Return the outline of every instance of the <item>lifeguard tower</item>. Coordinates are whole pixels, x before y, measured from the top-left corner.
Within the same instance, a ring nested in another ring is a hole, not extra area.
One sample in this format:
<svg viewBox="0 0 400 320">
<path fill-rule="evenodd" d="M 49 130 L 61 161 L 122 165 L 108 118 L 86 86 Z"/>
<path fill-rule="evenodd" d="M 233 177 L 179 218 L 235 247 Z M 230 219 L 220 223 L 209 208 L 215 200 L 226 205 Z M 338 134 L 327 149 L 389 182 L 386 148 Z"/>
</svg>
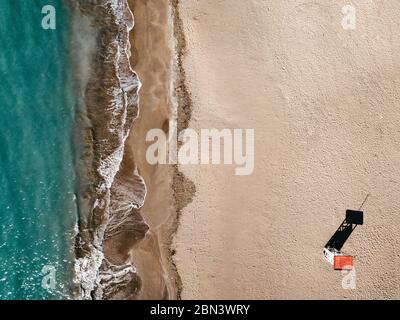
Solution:
<svg viewBox="0 0 400 320">
<path fill-rule="evenodd" d="M 341 250 L 344 244 L 358 225 L 363 225 L 363 211 L 347 210 L 346 212 L 346 216 L 344 220 L 334 234 L 330 239 L 325 246 L 323 253 L 326 260 L 334 266 L 334 270 L 351 270 L 353 267 L 353 256 L 346 255 L 341 252 Z"/>
</svg>

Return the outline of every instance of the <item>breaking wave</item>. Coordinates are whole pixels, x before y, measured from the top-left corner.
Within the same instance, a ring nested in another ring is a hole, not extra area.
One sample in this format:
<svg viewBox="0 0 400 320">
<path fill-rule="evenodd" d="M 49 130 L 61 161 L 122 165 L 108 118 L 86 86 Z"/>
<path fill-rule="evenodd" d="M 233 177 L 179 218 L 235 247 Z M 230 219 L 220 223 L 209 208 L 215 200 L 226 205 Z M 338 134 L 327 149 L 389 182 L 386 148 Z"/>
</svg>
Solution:
<svg viewBox="0 0 400 320">
<path fill-rule="evenodd" d="M 70 5 L 80 21 L 87 21 L 85 29 L 96 50 L 80 50 L 87 57 L 75 62 L 78 72 L 86 72 L 81 84 L 82 99 L 79 103 L 79 112 L 77 116 L 78 134 L 80 147 L 77 166 L 79 171 L 79 188 L 78 199 L 79 213 L 78 232 L 75 246 L 76 250 L 75 275 L 74 281 L 79 287 L 77 294 L 83 299 L 100 299 L 127 298 L 140 289 L 140 279 L 137 275 L 135 266 L 130 262 L 128 251 L 130 246 L 144 237 L 148 230 L 148 226 L 138 212 L 143 205 L 146 197 L 146 186 L 136 167 L 121 166 L 125 151 L 125 143 L 133 124 L 139 113 L 139 92 L 141 84 L 136 73 L 132 69 L 130 63 L 131 48 L 128 34 L 134 25 L 134 18 L 126 0 L 70 0 Z"/>
</svg>

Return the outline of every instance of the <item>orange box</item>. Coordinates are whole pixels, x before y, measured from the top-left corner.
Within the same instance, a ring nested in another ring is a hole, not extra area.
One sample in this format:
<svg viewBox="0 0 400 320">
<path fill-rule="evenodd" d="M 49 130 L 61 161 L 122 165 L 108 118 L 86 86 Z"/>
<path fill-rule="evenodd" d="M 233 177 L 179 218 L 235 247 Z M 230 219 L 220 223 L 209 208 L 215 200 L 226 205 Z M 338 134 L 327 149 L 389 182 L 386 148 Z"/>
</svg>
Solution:
<svg viewBox="0 0 400 320">
<path fill-rule="evenodd" d="M 353 268 L 353 257 L 351 256 L 335 256 L 334 259 L 334 270 L 352 270 Z"/>
</svg>

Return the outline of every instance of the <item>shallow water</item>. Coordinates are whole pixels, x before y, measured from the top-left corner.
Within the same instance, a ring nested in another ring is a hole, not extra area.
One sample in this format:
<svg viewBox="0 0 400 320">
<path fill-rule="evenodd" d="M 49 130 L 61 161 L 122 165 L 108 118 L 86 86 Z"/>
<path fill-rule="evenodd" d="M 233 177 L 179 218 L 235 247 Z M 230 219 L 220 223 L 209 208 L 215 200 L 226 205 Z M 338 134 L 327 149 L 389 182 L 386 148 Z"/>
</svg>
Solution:
<svg viewBox="0 0 400 320">
<path fill-rule="evenodd" d="M 1 0 L 0 5 L 0 183 L 1 188 L 0 207 L 0 299 L 58 299 L 70 297 L 70 282 L 73 263 L 72 246 L 76 219 L 74 159 L 72 141 L 72 137 L 76 99 L 72 88 L 71 69 L 68 60 L 69 29 L 68 25 L 69 15 L 61 0 Z M 57 30 L 44 30 L 41 26 L 43 5 L 54 5 L 57 13 Z M 55 283 L 55 288 L 50 287 Z"/>
</svg>

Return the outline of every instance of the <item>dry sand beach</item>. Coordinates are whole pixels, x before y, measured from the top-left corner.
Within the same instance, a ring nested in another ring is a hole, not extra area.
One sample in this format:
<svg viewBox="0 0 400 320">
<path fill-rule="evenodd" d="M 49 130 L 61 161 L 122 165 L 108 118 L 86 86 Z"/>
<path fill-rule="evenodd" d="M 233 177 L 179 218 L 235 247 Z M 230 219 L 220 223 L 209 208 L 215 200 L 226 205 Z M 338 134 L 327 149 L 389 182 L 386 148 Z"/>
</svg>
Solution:
<svg viewBox="0 0 400 320">
<path fill-rule="evenodd" d="M 132 35 L 132 63 L 143 84 L 140 94 L 140 114 L 128 142 L 148 189 L 148 195 L 141 213 L 151 229 L 146 238 L 132 249 L 132 257 L 143 285 L 139 298 L 228 299 L 283 299 L 400 298 L 399 252 L 400 199 L 400 140 L 398 103 L 400 83 L 400 3 L 396 1 L 355 1 L 357 22 L 355 30 L 346 30 L 341 26 L 345 1 L 205 0 L 174 1 L 160 0 L 129 0 L 136 22 Z M 233 165 L 180 165 L 179 170 L 194 183 L 196 190 L 193 200 L 180 213 L 176 223 L 176 205 L 191 199 L 192 187 L 179 192 L 171 190 L 176 172 L 173 166 L 152 166 L 146 163 L 144 140 L 149 128 L 168 128 L 166 124 L 176 106 L 174 100 L 187 111 L 192 101 L 192 115 L 189 126 L 194 129 L 255 129 L 255 167 L 252 175 L 235 177 Z M 322 253 L 324 245 L 342 221 L 346 209 L 357 209 L 367 194 L 371 194 L 365 206 L 365 224 L 356 229 L 343 250 L 355 256 L 356 290 L 342 289 L 342 275 L 325 262 Z M 187 87 L 176 86 L 183 78 Z M 181 69 L 179 56 L 184 52 Z"/>
<path fill-rule="evenodd" d="M 183 285 L 182 298 L 400 298 L 399 253 L 399 212 L 400 142 L 398 102 L 399 94 L 399 27 L 400 4 L 396 1 L 353 1 L 357 9 L 357 30 L 343 30 L 341 25 L 343 1 L 273 1 L 200 0 L 180 2 L 180 11 L 188 46 L 184 64 L 194 103 L 193 128 L 255 128 L 255 169 L 253 175 L 246 177 L 233 176 L 231 168 L 222 166 L 197 166 L 180 168 L 197 186 L 196 198 L 183 212 L 175 242 L 177 252 L 176 261 Z M 355 231 L 344 249 L 356 256 L 357 290 L 342 290 L 342 275 L 332 269 L 322 258 L 322 248 L 343 218 L 346 209 L 359 207 L 367 193 L 372 194 L 365 206 L 366 224 Z"/>
</svg>

